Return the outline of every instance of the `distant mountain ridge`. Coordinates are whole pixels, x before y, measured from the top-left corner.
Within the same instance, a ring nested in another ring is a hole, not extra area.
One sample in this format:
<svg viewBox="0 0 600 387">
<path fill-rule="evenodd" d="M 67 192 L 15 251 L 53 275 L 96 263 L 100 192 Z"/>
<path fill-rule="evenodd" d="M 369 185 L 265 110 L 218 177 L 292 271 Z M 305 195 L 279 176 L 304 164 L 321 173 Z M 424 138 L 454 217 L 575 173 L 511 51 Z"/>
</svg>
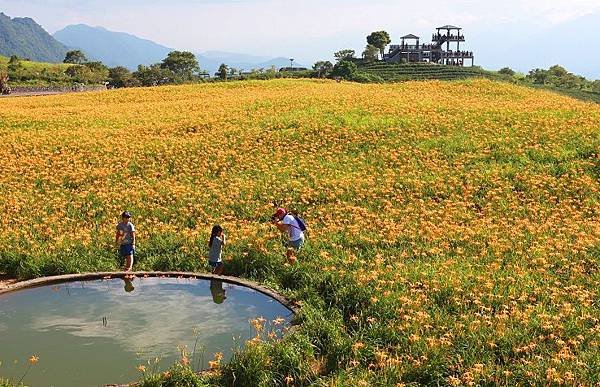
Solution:
<svg viewBox="0 0 600 387">
<path fill-rule="evenodd" d="M 148 65 L 160 62 L 173 49 L 159 44 L 147 39 L 143 39 L 127 33 L 110 31 L 102 27 L 92 27 L 82 24 L 68 26 L 54 34 L 54 37 L 68 47 L 82 50 L 90 59 L 99 60 L 111 67 L 122 66 L 135 70 L 139 64 Z M 289 59 L 281 57 L 275 58 L 245 54 L 217 51 L 209 51 L 201 53 L 195 53 L 202 69 L 214 74 L 223 62 L 230 67 L 247 71 L 263 68 L 267 69 L 274 66 L 278 69 L 289 65 Z"/>
<path fill-rule="evenodd" d="M 283 67 L 288 67 L 290 64 L 290 59 L 282 57 L 273 58 L 254 56 L 246 54 L 241 54 L 222 52 L 207 52 L 205 53 L 197 53 L 196 55 L 200 64 L 201 68 L 205 69 L 213 74 L 218 70 L 219 66 L 223 63 L 227 64 L 230 68 L 246 71 L 250 71 L 254 69 L 263 69 L 267 70 L 274 66 L 277 70 Z M 294 62 L 294 67 L 305 67 L 302 65 Z"/>
<path fill-rule="evenodd" d="M 148 65 L 159 62 L 166 57 L 172 49 L 146 39 L 142 39 L 127 33 L 110 31 L 102 27 L 92 27 L 82 24 L 68 26 L 54 34 L 55 38 L 70 48 L 74 48 L 82 50 L 90 59 L 103 61 L 108 67 L 122 66 L 132 69 L 136 69 L 139 64 Z"/>
<path fill-rule="evenodd" d="M 12 18 L 0 12 L 0 55 L 5 56 L 10 56 L 15 55 L 35 61 L 44 62 L 62 62 L 68 49 L 53 37 L 31 18 Z"/>
</svg>

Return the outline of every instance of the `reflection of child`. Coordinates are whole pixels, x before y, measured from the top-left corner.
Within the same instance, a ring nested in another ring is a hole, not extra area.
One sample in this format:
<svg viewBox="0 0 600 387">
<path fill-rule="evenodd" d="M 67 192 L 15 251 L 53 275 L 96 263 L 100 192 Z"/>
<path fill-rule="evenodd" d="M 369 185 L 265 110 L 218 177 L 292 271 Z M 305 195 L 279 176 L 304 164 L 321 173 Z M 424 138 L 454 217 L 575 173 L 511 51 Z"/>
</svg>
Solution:
<svg viewBox="0 0 600 387">
<path fill-rule="evenodd" d="M 225 235 L 221 226 L 215 225 L 212 230 L 208 245 L 209 245 L 209 252 L 208 261 L 209 265 L 213 268 L 213 274 L 220 275 L 223 273 L 224 267 L 222 260 L 222 248 L 226 245 Z"/>
<path fill-rule="evenodd" d="M 225 293 L 225 289 L 223 289 L 223 282 L 221 281 L 211 280 L 210 285 L 210 289 L 214 304 L 222 304 L 227 297 L 226 297 Z"/>
<path fill-rule="evenodd" d="M 124 282 L 125 282 L 124 289 L 127 293 L 133 292 L 135 288 L 134 288 L 132 280 L 132 277 L 127 276 L 123 278 Z"/>
</svg>

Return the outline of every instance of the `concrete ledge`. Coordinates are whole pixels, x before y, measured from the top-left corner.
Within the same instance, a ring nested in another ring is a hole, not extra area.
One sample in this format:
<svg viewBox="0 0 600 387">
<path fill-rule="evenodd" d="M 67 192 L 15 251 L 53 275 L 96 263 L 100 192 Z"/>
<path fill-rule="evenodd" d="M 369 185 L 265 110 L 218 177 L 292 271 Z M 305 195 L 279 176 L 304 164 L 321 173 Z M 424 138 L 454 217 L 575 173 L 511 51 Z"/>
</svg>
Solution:
<svg viewBox="0 0 600 387">
<path fill-rule="evenodd" d="M 36 279 L 14 283 L 5 289 L 0 289 L 0 296 L 9 293 L 25 289 L 61 283 L 80 281 L 86 281 L 119 278 L 121 279 L 127 276 L 133 276 L 141 278 L 182 278 L 206 280 L 217 280 L 231 284 L 242 286 L 255 290 L 276 300 L 296 315 L 298 312 L 298 307 L 291 301 L 274 291 L 254 282 L 236 277 L 222 276 L 204 273 L 184 272 L 98 272 L 96 273 L 90 273 L 74 274 L 46 277 L 41 277 Z"/>
</svg>

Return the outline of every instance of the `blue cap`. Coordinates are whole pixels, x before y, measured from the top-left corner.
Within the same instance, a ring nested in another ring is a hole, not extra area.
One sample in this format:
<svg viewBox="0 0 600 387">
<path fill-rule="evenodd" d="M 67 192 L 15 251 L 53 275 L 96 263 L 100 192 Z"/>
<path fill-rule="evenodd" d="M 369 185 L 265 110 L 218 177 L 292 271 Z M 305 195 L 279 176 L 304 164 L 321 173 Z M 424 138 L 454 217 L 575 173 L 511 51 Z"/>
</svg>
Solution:
<svg viewBox="0 0 600 387">
<path fill-rule="evenodd" d="M 128 212 L 126 211 L 122 213 L 121 217 L 124 218 L 131 218 L 131 214 Z"/>
</svg>

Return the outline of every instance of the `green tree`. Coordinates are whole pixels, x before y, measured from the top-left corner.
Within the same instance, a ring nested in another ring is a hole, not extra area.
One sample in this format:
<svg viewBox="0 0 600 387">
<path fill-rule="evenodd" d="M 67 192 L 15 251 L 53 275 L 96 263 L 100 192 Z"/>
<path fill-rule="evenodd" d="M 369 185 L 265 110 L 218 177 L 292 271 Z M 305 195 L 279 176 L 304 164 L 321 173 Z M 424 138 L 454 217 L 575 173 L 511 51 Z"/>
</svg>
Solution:
<svg viewBox="0 0 600 387">
<path fill-rule="evenodd" d="M 333 69 L 333 64 L 329 61 L 318 61 L 313 65 L 313 69 L 318 77 L 320 78 L 322 77 L 326 77 L 330 74 Z"/>
<path fill-rule="evenodd" d="M 377 31 L 371 33 L 367 38 L 367 43 L 372 46 L 376 47 L 380 53 L 382 58 L 383 58 L 385 51 L 386 46 L 391 43 L 391 39 L 389 34 L 385 31 Z"/>
<path fill-rule="evenodd" d="M 86 83 L 91 76 L 92 72 L 88 67 L 81 65 L 75 65 L 67 68 L 65 72 L 72 80 L 72 81 L 82 83 Z"/>
<path fill-rule="evenodd" d="M 593 80 L 591 87 L 592 91 L 596 93 L 600 93 L 600 80 L 595 80 L 594 82 Z"/>
<path fill-rule="evenodd" d="M 108 72 L 108 67 L 101 62 L 100 61 L 96 61 L 94 62 L 87 62 L 83 64 L 84 66 L 88 67 L 91 71 L 98 72 Z"/>
<path fill-rule="evenodd" d="M 547 70 L 537 68 L 532 70 L 531 69 L 525 79 L 535 84 L 546 84 L 549 78 Z"/>
<path fill-rule="evenodd" d="M 24 70 L 24 66 L 22 64 L 21 60 L 18 56 L 14 55 L 13 54 L 10 59 L 7 66 L 8 74 L 11 78 L 15 79 L 20 78 Z"/>
<path fill-rule="evenodd" d="M 353 62 L 347 60 L 343 60 L 339 62 L 334 66 L 331 76 L 336 77 L 340 77 L 345 79 L 350 80 L 354 78 L 358 70 L 357 65 Z"/>
<path fill-rule="evenodd" d="M 229 70 L 227 65 L 223 63 L 223 64 L 220 65 L 218 70 L 219 78 L 223 80 L 227 80 L 228 76 L 228 72 Z"/>
<path fill-rule="evenodd" d="M 334 57 L 335 57 L 338 63 L 342 61 L 348 61 L 354 59 L 355 55 L 355 51 L 350 49 L 344 49 L 334 53 Z"/>
<path fill-rule="evenodd" d="M 166 84 L 171 83 L 174 77 L 174 73 L 168 69 L 163 68 L 161 64 L 154 64 L 150 66 L 139 65 L 137 71 L 133 73 L 134 78 L 138 81 L 140 85 L 145 86 L 157 86 Z"/>
<path fill-rule="evenodd" d="M 136 80 L 131 72 L 126 68 L 122 66 L 119 66 L 109 69 L 109 73 L 108 80 L 110 86 L 117 88 L 131 87 L 136 85 Z"/>
<path fill-rule="evenodd" d="M 174 82 L 180 82 L 189 81 L 195 78 L 195 75 L 200 71 L 200 67 L 196 57 L 193 53 L 184 51 L 171 51 L 168 55 L 161 63 L 161 67 L 168 70 L 173 73 L 175 77 Z"/>
<path fill-rule="evenodd" d="M 498 73 L 504 75 L 511 76 L 511 77 L 515 75 L 516 73 L 515 71 L 508 67 L 504 67 L 498 71 Z"/>
<path fill-rule="evenodd" d="M 378 59 L 378 55 L 380 51 L 378 48 L 373 45 L 369 44 L 368 43 L 362 55 L 363 59 L 364 59 L 369 62 L 377 61 Z"/>
<path fill-rule="evenodd" d="M 78 50 L 74 50 L 72 51 L 68 51 L 63 62 L 65 63 L 76 64 L 82 64 L 88 61 L 85 55 L 82 51 Z"/>
</svg>

